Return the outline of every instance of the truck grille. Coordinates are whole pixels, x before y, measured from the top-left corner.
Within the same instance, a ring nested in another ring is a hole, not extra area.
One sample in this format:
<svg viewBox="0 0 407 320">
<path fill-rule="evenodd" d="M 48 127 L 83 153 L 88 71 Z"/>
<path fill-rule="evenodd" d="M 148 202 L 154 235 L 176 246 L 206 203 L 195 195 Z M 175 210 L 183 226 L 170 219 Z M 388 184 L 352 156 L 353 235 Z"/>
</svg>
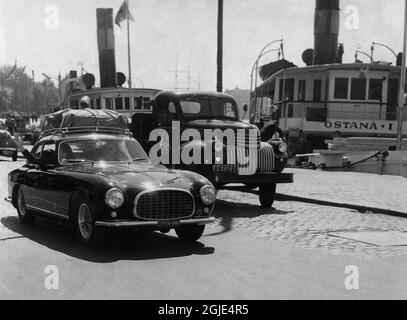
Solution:
<svg viewBox="0 0 407 320">
<path fill-rule="evenodd" d="M 272 173 L 274 169 L 275 163 L 275 157 L 273 147 L 267 143 L 263 142 L 259 151 L 258 152 L 258 171 L 261 173 Z"/>
<path fill-rule="evenodd" d="M 255 136 L 252 136 L 248 133 L 250 132 L 248 130 L 245 134 L 245 140 L 244 145 L 239 141 L 238 140 L 236 136 L 236 146 L 239 147 L 243 147 L 247 149 L 251 147 L 250 146 L 256 147 L 257 151 L 260 147 L 261 138 L 259 133 Z"/>
<path fill-rule="evenodd" d="M 186 191 L 174 189 L 165 189 L 163 190 L 155 190 L 144 192 L 137 196 L 135 200 L 134 215 L 138 218 L 145 220 L 172 220 L 190 217 L 194 212 L 194 200 L 191 194 Z"/>
</svg>

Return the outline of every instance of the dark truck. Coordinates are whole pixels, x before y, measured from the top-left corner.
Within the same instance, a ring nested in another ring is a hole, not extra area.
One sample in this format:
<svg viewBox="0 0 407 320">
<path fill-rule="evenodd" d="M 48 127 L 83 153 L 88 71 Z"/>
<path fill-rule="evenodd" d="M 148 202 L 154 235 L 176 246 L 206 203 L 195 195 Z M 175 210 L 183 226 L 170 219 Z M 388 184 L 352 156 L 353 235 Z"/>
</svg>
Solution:
<svg viewBox="0 0 407 320">
<path fill-rule="evenodd" d="M 164 91 L 157 94 L 152 101 L 152 112 L 135 113 L 132 118 L 131 130 L 134 136 L 142 145 L 151 158 L 155 157 L 151 154 L 157 151 L 162 164 L 175 169 L 184 169 L 192 171 L 204 176 L 212 182 L 217 189 L 227 188 L 252 189 L 259 187 L 259 198 L 262 207 L 269 208 L 274 202 L 277 183 L 293 183 L 293 173 L 282 173 L 287 163 L 287 144 L 281 139 L 272 139 L 268 141 L 261 141 L 260 131 L 256 126 L 240 121 L 237 104 L 233 97 L 224 93 L 202 92 L 193 92 L 181 93 L 169 91 Z M 201 150 L 198 156 L 192 157 L 193 151 Z M 188 140 L 180 139 L 183 133 L 187 133 Z M 232 135 L 236 139 L 227 139 Z M 192 163 L 191 158 L 195 159 Z"/>
</svg>

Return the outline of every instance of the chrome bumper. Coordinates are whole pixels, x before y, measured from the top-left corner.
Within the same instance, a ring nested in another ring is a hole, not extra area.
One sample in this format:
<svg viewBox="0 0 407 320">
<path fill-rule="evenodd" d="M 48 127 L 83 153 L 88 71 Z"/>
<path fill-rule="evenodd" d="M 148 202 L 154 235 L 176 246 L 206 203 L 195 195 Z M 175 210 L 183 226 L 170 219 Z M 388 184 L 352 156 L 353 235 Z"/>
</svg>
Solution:
<svg viewBox="0 0 407 320">
<path fill-rule="evenodd" d="M 159 230 L 158 221 L 125 221 L 97 221 L 94 225 L 101 227 L 115 228 L 138 227 L 155 227 Z M 213 223 L 217 219 L 214 217 L 207 218 L 191 219 L 180 220 L 180 226 L 187 225 L 200 225 Z"/>
</svg>

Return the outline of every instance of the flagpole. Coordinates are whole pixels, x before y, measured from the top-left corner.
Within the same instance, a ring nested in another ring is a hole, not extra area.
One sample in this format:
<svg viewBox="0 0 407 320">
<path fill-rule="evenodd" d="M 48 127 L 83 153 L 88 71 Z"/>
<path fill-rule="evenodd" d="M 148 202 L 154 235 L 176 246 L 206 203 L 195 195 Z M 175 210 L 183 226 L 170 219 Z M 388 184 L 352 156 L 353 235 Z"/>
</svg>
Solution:
<svg viewBox="0 0 407 320">
<path fill-rule="evenodd" d="M 402 130 L 403 122 L 404 98 L 405 91 L 406 77 L 407 42 L 407 2 L 405 4 L 404 24 L 403 45 L 403 50 L 401 70 L 400 86 L 399 93 L 399 100 L 397 112 L 397 149 L 402 151 L 403 145 L 403 128 Z"/>
<path fill-rule="evenodd" d="M 134 108 L 134 103 L 132 95 L 132 80 L 131 65 L 131 61 L 130 34 L 130 15 L 129 4 L 129 0 L 126 0 L 126 4 L 127 10 L 126 14 L 127 20 L 127 30 L 128 50 L 128 60 L 129 78 L 128 82 L 129 86 L 129 99 L 130 105 L 131 119 L 133 118 Z"/>
</svg>

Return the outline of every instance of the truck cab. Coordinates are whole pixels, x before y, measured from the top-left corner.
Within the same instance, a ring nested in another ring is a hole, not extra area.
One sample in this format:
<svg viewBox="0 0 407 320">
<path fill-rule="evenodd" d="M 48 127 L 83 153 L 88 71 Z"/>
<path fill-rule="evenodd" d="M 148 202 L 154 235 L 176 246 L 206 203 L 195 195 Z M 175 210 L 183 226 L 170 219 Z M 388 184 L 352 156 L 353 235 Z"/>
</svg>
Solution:
<svg viewBox="0 0 407 320">
<path fill-rule="evenodd" d="M 262 142 L 258 126 L 240 121 L 243 116 L 239 114 L 236 100 L 231 96 L 223 93 L 207 92 L 184 92 L 162 91 L 155 96 L 151 103 L 152 107 L 151 113 L 135 113 L 132 118 L 131 130 L 134 136 L 154 159 L 153 153 L 159 149 L 161 164 L 176 169 L 183 169 L 193 171 L 206 177 L 214 184 L 217 189 L 233 186 L 243 185 L 247 189 L 254 189 L 259 187 L 260 202 L 263 207 L 271 207 L 274 201 L 277 183 L 293 183 L 293 175 L 288 173 L 282 173 L 287 163 L 287 146 L 282 138 Z M 167 152 L 167 157 L 163 156 Z"/>
</svg>

